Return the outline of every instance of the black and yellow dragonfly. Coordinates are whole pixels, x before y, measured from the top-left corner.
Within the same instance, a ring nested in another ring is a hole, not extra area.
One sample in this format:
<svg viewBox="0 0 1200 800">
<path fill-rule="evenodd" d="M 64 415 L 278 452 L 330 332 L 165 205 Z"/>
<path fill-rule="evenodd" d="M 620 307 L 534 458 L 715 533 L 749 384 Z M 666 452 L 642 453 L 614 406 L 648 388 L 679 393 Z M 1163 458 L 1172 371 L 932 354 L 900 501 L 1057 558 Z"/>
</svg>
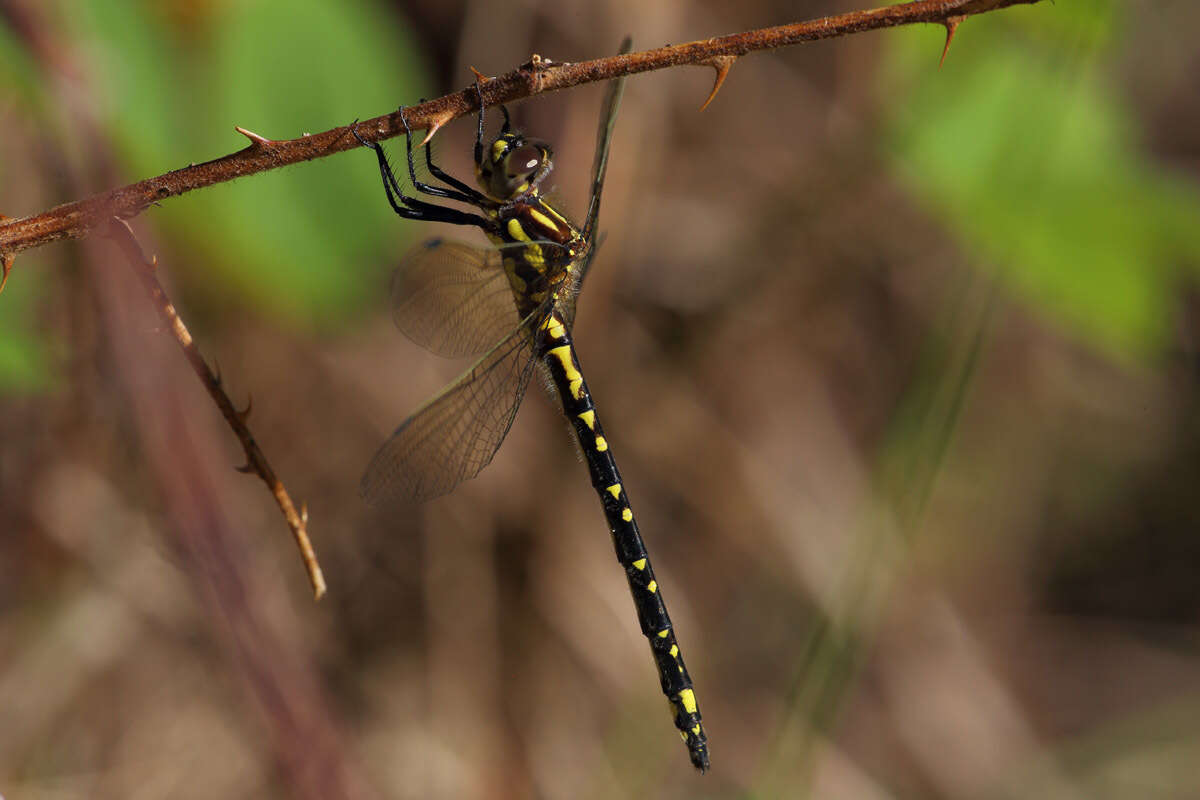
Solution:
<svg viewBox="0 0 1200 800">
<path fill-rule="evenodd" d="M 419 182 L 414 169 L 411 134 L 407 129 L 407 166 L 412 185 L 421 193 L 474 207 L 470 212 L 404 195 L 380 145 L 358 138 L 375 152 L 388 201 L 398 216 L 481 228 L 495 246 L 485 249 L 435 238 L 417 247 L 398 268 L 392 281 L 392 310 L 397 327 L 417 344 L 443 356 L 483 355 L 464 373 L 400 425 L 371 460 L 361 485 L 368 501 L 390 499 L 427 500 L 449 492 L 488 465 L 507 433 L 538 364 L 553 381 L 582 449 L 631 590 L 643 634 L 647 637 L 676 726 L 695 766 L 703 772 L 709 765 L 707 742 L 693 688 L 610 445 L 606 439 L 576 355 L 571 332 L 578 292 L 597 248 L 596 227 L 609 148 L 624 78 L 611 82 L 602 113 L 593 168 L 591 199 L 583 227 L 577 227 L 541 196 L 539 187 L 553 167 L 551 146 L 513 131 L 506 108 L 501 134 L 485 146 L 482 93 L 474 151 L 478 191 L 435 166 L 427 142 L 424 155 L 428 171 L 442 186 Z"/>
</svg>

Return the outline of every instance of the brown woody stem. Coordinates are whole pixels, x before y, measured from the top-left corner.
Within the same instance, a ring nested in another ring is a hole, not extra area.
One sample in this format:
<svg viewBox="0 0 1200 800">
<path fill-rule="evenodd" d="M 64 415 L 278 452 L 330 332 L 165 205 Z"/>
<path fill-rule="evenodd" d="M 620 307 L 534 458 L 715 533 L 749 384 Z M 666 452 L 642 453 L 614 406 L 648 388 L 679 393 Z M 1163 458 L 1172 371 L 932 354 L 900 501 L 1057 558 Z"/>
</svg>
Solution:
<svg viewBox="0 0 1200 800">
<path fill-rule="evenodd" d="M 1035 3 L 1041 0 L 923 0 L 627 54 L 574 63 L 559 63 L 536 57 L 512 71 L 481 84 L 485 107 L 511 102 L 542 93 L 621 76 L 682 65 L 712 65 L 753 52 L 877 29 L 917 23 L 948 24 L 952 21 L 1014 5 Z M 135 216 L 153 203 L 200 188 L 308 160 L 331 155 L 359 146 L 347 127 L 341 127 L 291 140 L 276 141 L 245 132 L 252 142 L 247 148 L 215 160 L 190 166 L 57 207 L 43 213 L 0 223 L 0 257 L 65 238 L 82 238 L 114 217 L 125 219 Z M 473 85 L 458 92 L 405 108 L 405 116 L 412 131 L 436 127 L 478 109 L 477 91 Z M 404 132 L 397 112 L 361 122 L 359 135 L 376 142 Z"/>
<path fill-rule="evenodd" d="M 121 250 L 139 278 L 162 320 L 179 344 L 186 358 L 240 441 L 248 462 L 242 471 L 258 475 L 271 491 L 297 544 L 315 596 L 318 600 L 327 590 L 324 578 L 306 529 L 307 513 L 303 510 L 298 513 L 286 489 L 277 477 L 247 426 L 245 421 L 250 409 L 239 413 L 223 389 L 220 378 L 212 371 L 201 355 L 185 325 L 157 278 L 155 262 L 147 260 L 129 225 L 122 220 L 112 220 L 108 233 Z"/>
</svg>

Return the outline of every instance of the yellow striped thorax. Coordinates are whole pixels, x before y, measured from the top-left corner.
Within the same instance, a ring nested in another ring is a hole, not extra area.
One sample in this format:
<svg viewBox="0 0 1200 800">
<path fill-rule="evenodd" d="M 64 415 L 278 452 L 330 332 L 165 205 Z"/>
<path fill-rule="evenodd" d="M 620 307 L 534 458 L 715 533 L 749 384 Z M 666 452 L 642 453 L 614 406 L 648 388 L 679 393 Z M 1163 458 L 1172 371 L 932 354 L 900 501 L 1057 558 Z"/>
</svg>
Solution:
<svg viewBox="0 0 1200 800">
<path fill-rule="evenodd" d="M 540 196 L 538 186 L 552 170 L 552 150 L 549 145 L 514 132 L 503 132 L 488 146 L 480 149 L 476 171 L 479 185 L 498 206 L 488 211 L 488 217 L 494 224 L 487 236 L 502 249 L 504 267 L 520 313 L 524 316 L 543 302 L 553 292 L 556 298 L 569 299 L 558 291 L 573 271 L 573 265 L 585 254 L 587 245 L 576 226 Z M 573 285 L 568 281 L 569 293 L 574 291 Z"/>
</svg>

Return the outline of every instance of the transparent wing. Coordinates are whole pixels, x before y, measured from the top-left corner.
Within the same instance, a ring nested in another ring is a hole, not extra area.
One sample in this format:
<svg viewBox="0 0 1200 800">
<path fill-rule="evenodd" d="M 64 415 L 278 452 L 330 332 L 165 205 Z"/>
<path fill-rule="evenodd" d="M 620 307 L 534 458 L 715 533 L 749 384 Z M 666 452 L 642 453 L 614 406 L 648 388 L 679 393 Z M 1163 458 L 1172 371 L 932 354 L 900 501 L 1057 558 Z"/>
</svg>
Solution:
<svg viewBox="0 0 1200 800">
<path fill-rule="evenodd" d="M 610 81 L 602 108 L 597 136 L 597 145 L 594 158 L 591 197 L 582 232 L 585 237 L 590 239 L 596 228 L 609 151 L 616 119 L 624 89 L 625 75 Z M 632 51 L 632 38 L 626 35 L 619 49 L 619 54 L 626 54 Z"/>
<path fill-rule="evenodd" d="M 370 461 L 359 490 L 370 504 L 390 499 L 428 500 L 450 492 L 462 481 L 472 478 L 491 461 L 512 424 L 536 363 L 534 330 L 547 311 L 538 308 L 456 380 L 399 426 Z"/>
<path fill-rule="evenodd" d="M 408 337 L 417 344 L 439 355 L 453 357 L 479 354 L 510 332 L 517 319 L 517 311 L 502 264 L 501 251 L 494 248 L 482 248 L 438 238 L 426 241 L 407 254 L 394 274 L 391 287 L 391 305 L 395 324 Z"/>
</svg>

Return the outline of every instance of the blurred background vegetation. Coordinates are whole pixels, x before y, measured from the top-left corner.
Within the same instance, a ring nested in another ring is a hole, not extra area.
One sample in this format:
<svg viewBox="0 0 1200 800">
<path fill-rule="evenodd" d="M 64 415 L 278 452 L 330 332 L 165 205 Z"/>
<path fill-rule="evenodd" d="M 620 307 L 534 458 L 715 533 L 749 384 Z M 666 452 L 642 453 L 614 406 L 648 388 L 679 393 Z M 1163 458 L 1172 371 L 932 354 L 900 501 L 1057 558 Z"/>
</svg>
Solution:
<svg viewBox="0 0 1200 800">
<path fill-rule="evenodd" d="M 411 346 L 389 323 L 386 282 L 405 247 L 442 230 L 396 219 L 383 200 L 371 154 L 355 151 L 171 199 L 133 221 L 198 342 L 239 403 L 253 396 L 252 430 L 295 497 L 305 501 L 331 593 L 315 606 L 283 523 L 260 482 L 237 474 L 238 446 L 157 321 L 116 249 L 99 238 L 22 253 L 0 303 L 0 791 L 6 797 L 471 797 L 1192 798 L 1200 749 L 1200 353 L 1200 94 L 1199 7 L 1184 0 L 1081 0 L 1020 7 L 966 21 L 940 71 L 941 28 L 884 31 L 745 57 L 704 114 L 711 70 L 670 70 L 631 78 L 618 124 L 601 222 L 607 233 L 576 322 L 580 352 L 678 627 L 711 738 L 713 772 L 696 777 L 673 731 L 585 470 L 554 407 L 534 390 L 492 467 L 448 497 L 422 507 L 372 511 L 356 495 L 360 471 L 389 430 L 461 367 Z M 538 53 L 562 61 L 610 55 L 627 31 L 641 49 L 862 8 L 845 0 L 471 2 L 271 0 L 3 0 L 0 20 L 0 212 L 16 217 L 244 147 L 235 124 L 278 140 L 328 129 L 468 85 L 470 66 L 498 75 Z M 512 109 L 520 127 L 557 145 L 555 183 L 567 208 L 582 213 L 602 85 L 537 97 Z M 471 124 L 455 122 L 434 140 L 444 167 L 469 176 Z"/>
</svg>

